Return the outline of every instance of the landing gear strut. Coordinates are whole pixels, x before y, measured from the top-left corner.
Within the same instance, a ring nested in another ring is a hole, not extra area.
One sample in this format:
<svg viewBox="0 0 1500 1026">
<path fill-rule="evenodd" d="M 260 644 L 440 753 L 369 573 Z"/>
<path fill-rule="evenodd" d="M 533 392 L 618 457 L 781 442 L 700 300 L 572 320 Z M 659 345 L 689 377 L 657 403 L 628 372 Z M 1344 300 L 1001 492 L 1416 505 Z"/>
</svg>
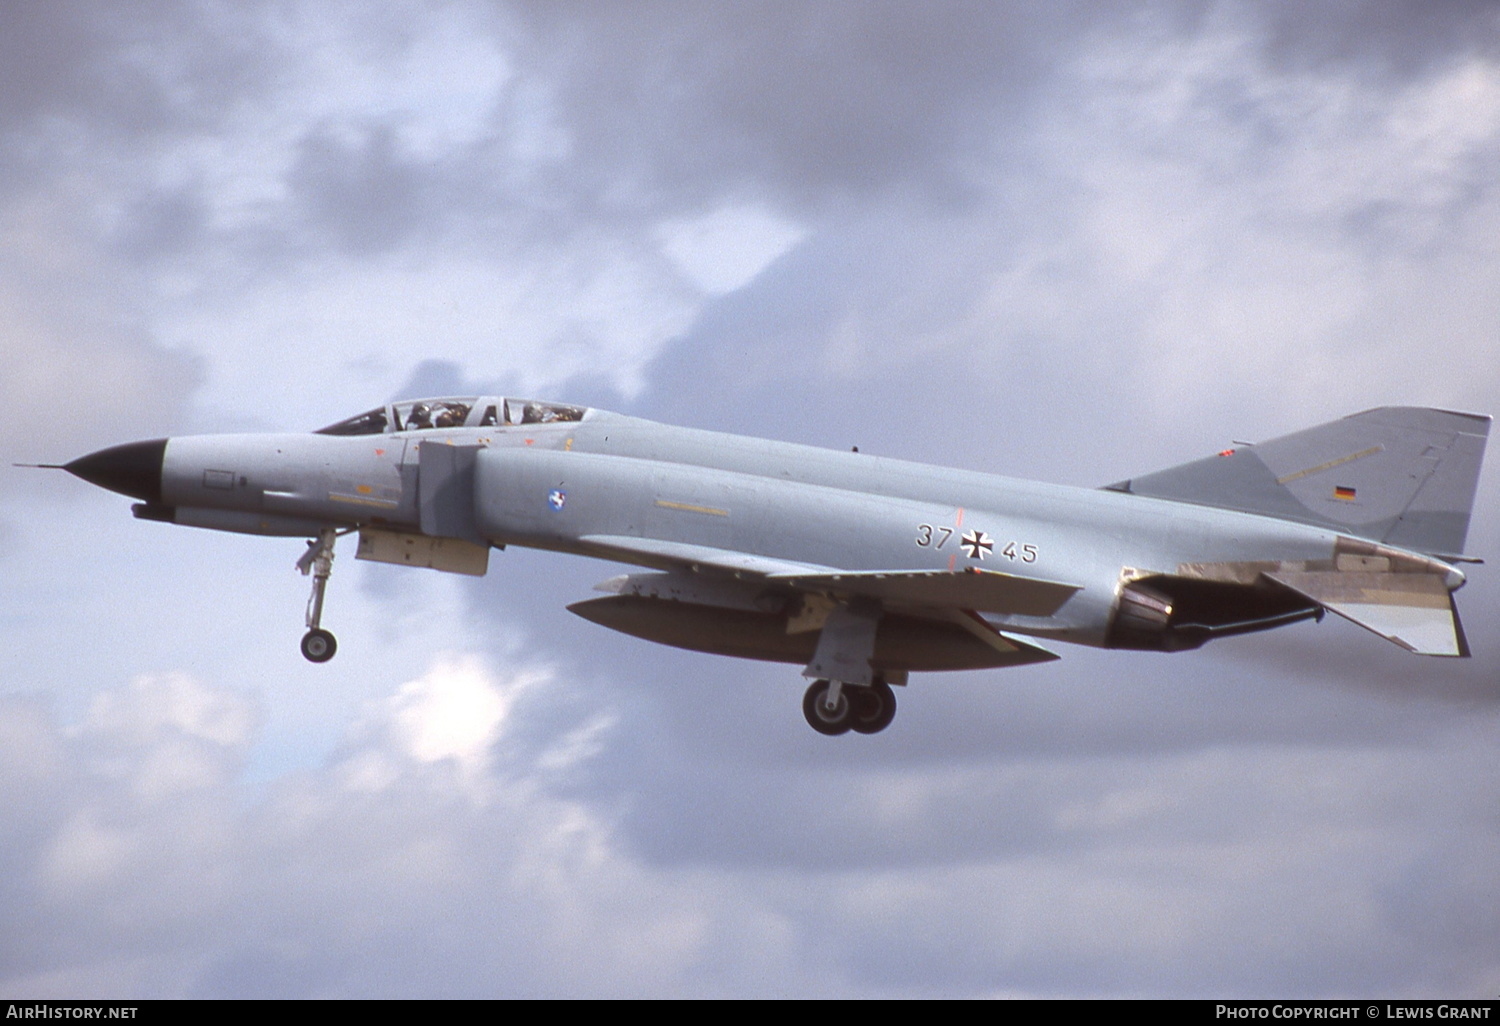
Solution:
<svg viewBox="0 0 1500 1026">
<path fill-rule="evenodd" d="M 302 639 L 300 647 L 304 658 L 315 663 L 322 663 L 332 659 L 338 649 L 334 635 L 320 626 L 325 592 L 334 556 L 334 547 L 338 533 L 333 527 L 320 530 L 317 540 L 309 541 L 307 550 L 297 562 L 297 567 L 304 576 L 311 574 L 313 579 L 306 615 L 306 624 L 309 629 Z"/>
<path fill-rule="evenodd" d="M 808 723 L 818 732 L 830 736 L 842 735 L 850 730 L 864 734 L 875 734 L 889 726 L 896 714 L 896 701 L 891 686 L 879 677 L 870 685 L 848 685 L 825 679 L 814 680 L 804 695 L 803 710 Z"/>
</svg>

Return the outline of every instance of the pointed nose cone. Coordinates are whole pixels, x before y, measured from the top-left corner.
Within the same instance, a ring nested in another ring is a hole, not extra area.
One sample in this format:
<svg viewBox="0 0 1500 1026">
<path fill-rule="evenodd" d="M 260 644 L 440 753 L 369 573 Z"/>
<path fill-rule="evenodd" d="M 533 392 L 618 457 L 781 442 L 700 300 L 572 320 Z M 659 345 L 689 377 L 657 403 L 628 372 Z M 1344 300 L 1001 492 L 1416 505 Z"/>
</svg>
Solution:
<svg viewBox="0 0 1500 1026">
<path fill-rule="evenodd" d="M 63 469 L 92 484 L 151 503 L 160 503 L 162 492 L 162 468 L 167 438 L 113 446 L 79 458 L 65 465 Z"/>
</svg>

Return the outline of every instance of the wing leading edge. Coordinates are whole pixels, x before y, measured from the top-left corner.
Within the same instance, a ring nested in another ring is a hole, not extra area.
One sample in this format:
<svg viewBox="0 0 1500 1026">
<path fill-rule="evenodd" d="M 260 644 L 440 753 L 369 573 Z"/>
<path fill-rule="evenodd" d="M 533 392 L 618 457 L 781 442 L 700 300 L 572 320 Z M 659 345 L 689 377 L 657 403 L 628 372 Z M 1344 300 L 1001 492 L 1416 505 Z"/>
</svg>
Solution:
<svg viewBox="0 0 1500 1026">
<path fill-rule="evenodd" d="M 582 541 L 617 558 L 667 570 L 678 567 L 703 568 L 739 576 L 754 576 L 797 591 L 872 599 L 909 606 L 1043 617 L 1053 615 L 1081 586 L 975 568 L 953 571 L 898 570 L 852 571 L 775 559 L 711 547 L 630 536 L 585 536 Z"/>
</svg>

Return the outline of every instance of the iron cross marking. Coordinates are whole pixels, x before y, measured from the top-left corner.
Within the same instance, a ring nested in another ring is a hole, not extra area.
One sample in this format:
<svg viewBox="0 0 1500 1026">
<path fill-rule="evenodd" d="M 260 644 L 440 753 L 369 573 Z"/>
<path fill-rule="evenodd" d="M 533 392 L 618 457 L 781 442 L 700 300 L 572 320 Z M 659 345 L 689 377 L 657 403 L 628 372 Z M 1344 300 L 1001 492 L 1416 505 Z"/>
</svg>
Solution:
<svg viewBox="0 0 1500 1026">
<path fill-rule="evenodd" d="M 983 561 L 988 553 L 993 550 L 993 542 L 984 531 L 971 531 L 964 534 L 960 544 L 966 551 L 970 559 L 978 559 Z"/>
</svg>

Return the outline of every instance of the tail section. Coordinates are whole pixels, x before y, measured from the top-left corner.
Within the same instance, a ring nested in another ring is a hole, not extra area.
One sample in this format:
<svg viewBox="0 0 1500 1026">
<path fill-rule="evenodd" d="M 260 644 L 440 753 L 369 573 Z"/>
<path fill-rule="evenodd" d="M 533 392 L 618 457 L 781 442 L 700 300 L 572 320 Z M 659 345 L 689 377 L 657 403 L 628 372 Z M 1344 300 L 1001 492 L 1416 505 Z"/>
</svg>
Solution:
<svg viewBox="0 0 1500 1026">
<path fill-rule="evenodd" d="M 1415 407 L 1387 407 L 1370 410 L 1312 428 L 1108 486 L 1112 490 L 1281 518 L 1325 527 L 1411 551 L 1450 558 L 1462 555 L 1490 423 L 1490 417 Z"/>
</svg>

